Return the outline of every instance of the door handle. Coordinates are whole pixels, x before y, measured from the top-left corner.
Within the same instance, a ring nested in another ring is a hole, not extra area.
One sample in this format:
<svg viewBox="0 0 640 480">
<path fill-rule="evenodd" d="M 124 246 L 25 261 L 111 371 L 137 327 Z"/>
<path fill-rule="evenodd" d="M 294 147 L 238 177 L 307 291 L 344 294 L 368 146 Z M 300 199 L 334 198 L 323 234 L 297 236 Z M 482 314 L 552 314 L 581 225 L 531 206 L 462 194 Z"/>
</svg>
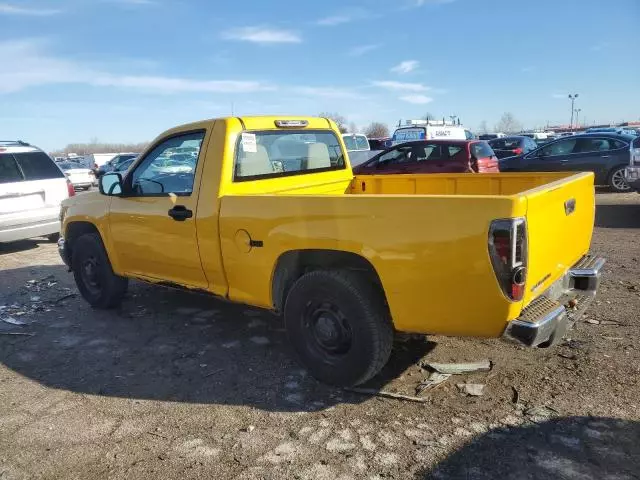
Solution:
<svg viewBox="0 0 640 480">
<path fill-rule="evenodd" d="M 184 205 L 177 205 L 168 211 L 168 215 L 177 221 L 184 221 L 189 218 L 192 218 L 193 214 L 192 210 L 187 209 Z"/>
<path fill-rule="evenodd" d="M 609 155 L 601 155 L 601 158 L 608 158 L 611 156 Z"/>
</svg>

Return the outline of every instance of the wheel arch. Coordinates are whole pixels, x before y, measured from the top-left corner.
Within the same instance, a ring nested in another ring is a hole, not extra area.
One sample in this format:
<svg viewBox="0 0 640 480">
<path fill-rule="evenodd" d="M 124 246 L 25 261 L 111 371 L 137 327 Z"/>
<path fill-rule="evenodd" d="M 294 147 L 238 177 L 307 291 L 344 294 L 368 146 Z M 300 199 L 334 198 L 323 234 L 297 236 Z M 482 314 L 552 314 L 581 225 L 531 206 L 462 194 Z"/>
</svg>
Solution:
<svg viewBox="0 0 640 480">
<path fill-rule="evenodd" d="M 88 234 L 97 234 L 104 243 L 104 240 L 97 226 L 91 222 L 78 220 L 80 221 L 72 221 L 66 224 L 64 233 L 65 247 L 65 255 L 69 261 L 67 265 L 71 265 L 71 262 L 75 241 L 83 235 Z"/>
<path fill-rule="evenodd" d="M 282 253 L 276 262 L 272 276 L 271 289 L 272 304 L 276 312 L 282 312 L 289 291 L 295 282 L 303 275 L 308 272 L 318 270 L 336 270 L 345 269 L 359 272 L 371 281 L 380 292 L 386 303 L 386 297 L 381 279 L 373 264 L 363 256 L 352 252 L 326 249 L 306 249 L 302 250 L 293 250 Z"/>
</svg>

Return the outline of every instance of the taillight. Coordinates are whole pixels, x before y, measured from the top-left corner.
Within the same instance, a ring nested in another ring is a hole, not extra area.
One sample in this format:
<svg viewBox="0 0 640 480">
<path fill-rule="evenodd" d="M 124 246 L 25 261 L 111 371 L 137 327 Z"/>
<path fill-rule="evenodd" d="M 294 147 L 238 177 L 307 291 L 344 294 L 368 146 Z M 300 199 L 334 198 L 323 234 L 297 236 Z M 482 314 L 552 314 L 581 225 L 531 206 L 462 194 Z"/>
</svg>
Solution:
<svg viewBox="0 0 640 480">
<path fill-rule="evenodd" d="M 516 148 L 512 150 L 513 153 L 517 155 L 519 155 L 523 153 L 523 149 L 521 148 Z"/>
<path fill-rule="evenodd" d="M 495 274 L 503 292 L 510 300 L 515 301 L 523 300 L 526 282 L 527 242 L 526 222 L 524 218 L 494 220 L 491 224 L 488 241 L 490 258 Z"/>
<path fill-rule="evenodd" d="M 68 196 L 71 197 L 75 196 L 75 192 L 74 188 L 72 184 L 68 179 L 67 182 Z"/>
</svg>

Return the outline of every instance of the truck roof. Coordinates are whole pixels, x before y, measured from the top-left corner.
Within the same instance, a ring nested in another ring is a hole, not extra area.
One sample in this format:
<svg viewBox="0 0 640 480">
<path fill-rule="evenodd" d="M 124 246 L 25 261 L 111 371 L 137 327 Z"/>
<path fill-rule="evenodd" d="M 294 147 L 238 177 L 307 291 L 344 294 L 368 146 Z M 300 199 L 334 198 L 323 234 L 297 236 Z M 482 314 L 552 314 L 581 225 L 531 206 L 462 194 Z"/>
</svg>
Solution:
<svg viewBox="0 0 640 480">
<path fill-rule="evenodd" d="M 271 115 L 263 116 L 231 116 L 208 119 L 184 124 L 171 129 L 169 132 L 177 131 L 194 130 L 205 128 L 215 121 L 232 122 L 238 122 L 241 127 L 245 130 L 265 130 L 282 128 L 277 126 L 275 122 L 283 120 L 290 121 L 306 121 L 307 125 L 301 128 L 310 129 L 322 129 L 324 130 L 336 127 L 334 122 L 328 118 L 308 116 L 302 116 L 280 115 L 275 116 Z"/>
</svg>

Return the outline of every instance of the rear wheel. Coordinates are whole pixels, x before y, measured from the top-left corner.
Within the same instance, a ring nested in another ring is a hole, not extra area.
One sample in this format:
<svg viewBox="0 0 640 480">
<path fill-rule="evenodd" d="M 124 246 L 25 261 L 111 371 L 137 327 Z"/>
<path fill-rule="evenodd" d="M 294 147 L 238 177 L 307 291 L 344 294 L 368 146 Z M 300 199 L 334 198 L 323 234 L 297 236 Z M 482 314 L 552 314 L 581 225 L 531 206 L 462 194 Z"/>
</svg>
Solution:
<svg viewBox="0 0 640 480">
<path fill-rule="evenodd" d="M 292 287 L 287 297 L 284 311 L 287 334 L 302 364 L 307 367 L 314 377 L 325 383 L 341 386 L 351 386 L 363 383 L 377 374 L 387 362 L 392 348 L 393 329 L 389 314 L 378 289 L 362 275 L 348 271 L 315 271 L 303 275 Z"/>
<path fill-rule="evenodd" d="M 83 235 L 73 242 L 72 259 L 72 268 L 77 286 L 82 296 L 92 307 L 104 309 L 116 307 L 120 304 L 128 286 L 128 280 L 114 273 L 99 234 L 92 233 Z"/>
<path fill-rule="evenodd" d="M 611 189 L 617 192 L 626 192 L 632 190 L 626 181 L 624 171 L 625 173 L 625 167 L 617 167 L 609 174 L 609 185 Z"/>
</svg>

